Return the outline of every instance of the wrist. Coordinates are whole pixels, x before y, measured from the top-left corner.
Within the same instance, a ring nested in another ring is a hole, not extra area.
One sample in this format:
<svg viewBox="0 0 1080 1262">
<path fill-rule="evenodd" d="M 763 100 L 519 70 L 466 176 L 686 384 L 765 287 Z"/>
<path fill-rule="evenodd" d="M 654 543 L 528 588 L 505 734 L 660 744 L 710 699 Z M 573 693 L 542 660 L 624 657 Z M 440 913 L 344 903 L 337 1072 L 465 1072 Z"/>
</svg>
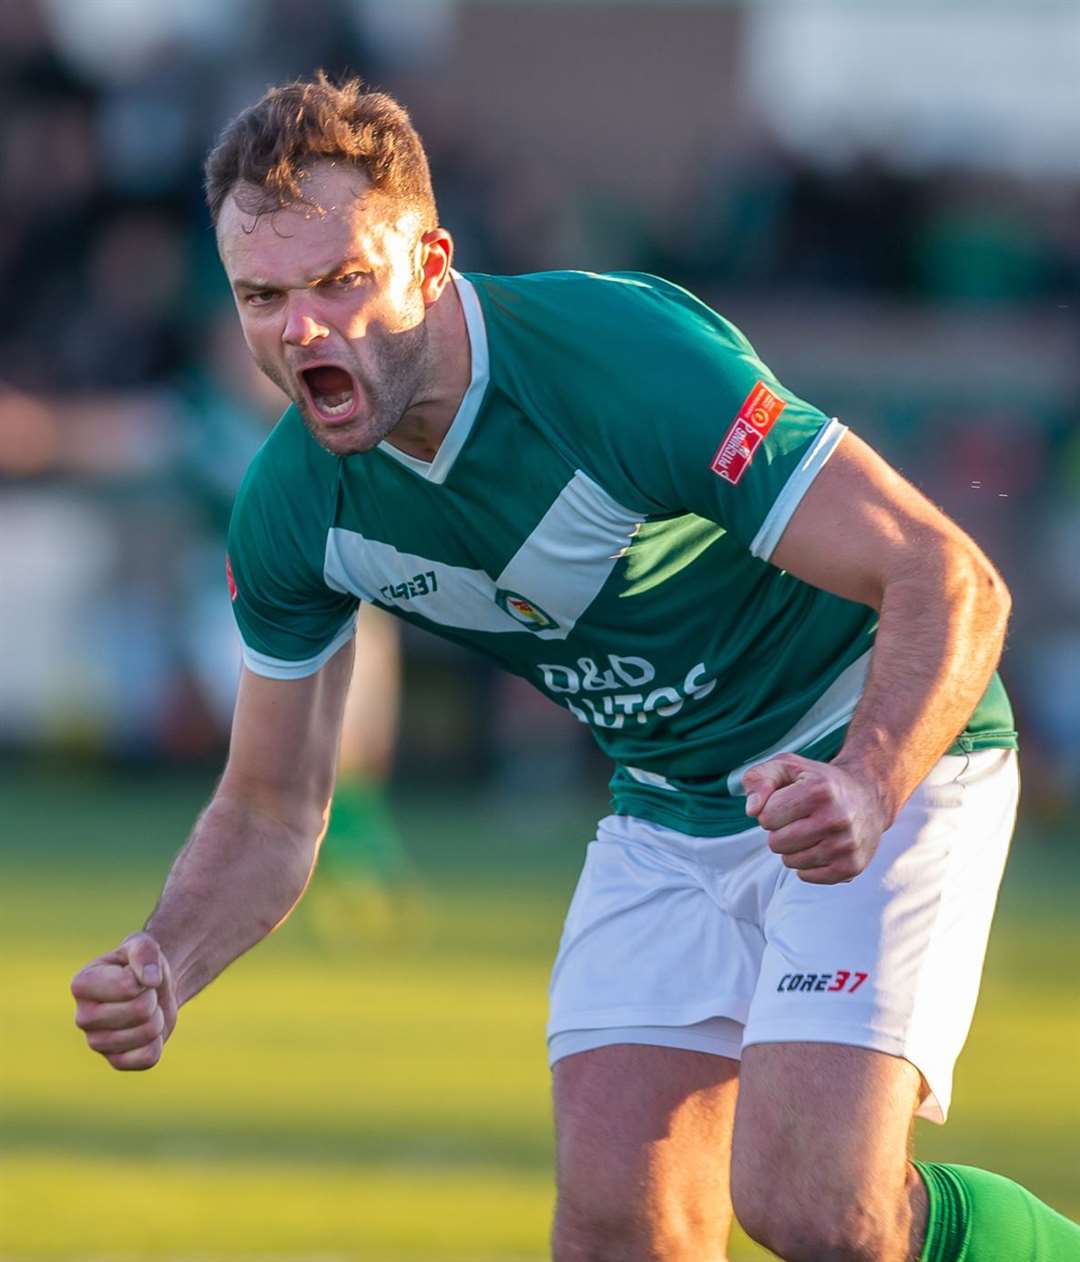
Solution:
<svg viewBox="0 0 1080 1262">
<path fill-rule="evenodd" d="M 870 798 L 879 820 L 882 833 L 893 825 L 905 797 L 895 784 L 892 776 L 874 760 L 841 751 L 832 761 L 832 765 L 850 775 Z"/>
</svg>

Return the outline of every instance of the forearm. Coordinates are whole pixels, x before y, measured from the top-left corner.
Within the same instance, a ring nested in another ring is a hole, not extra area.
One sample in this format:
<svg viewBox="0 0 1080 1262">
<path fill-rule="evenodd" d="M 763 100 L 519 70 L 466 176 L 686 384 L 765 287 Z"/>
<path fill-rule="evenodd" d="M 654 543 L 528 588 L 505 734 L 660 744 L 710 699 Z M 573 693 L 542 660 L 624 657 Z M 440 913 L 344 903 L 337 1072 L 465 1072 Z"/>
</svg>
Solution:
<svg viewBox="0 0 1080 1262">
<path fill-rule="evenodd" d="M 146 929 L 160 944 L 171 966 L 179 1004 L 191 998 L 237 957 L 257 943 L 286 918 L 299 899 L 311 875 L 324 822 L 318 813 L 286 823 L 268 812 L 220 790 L 197 823 L 191 837 L 175 861 Z"/>
<path fill-rule="evenodd" d="M 1010 604 L 1007 591 L 1000 577 L 976 549 L 961 549 L 945 544 L 884 587 L 880 607 L 880 618 L 867 685 L 850 724 L 842 749 L 834 761 L 877 787 L 885 817 L 889 822 L 966 724 L 986 688 L 1001 655 Z"/>
</svg>

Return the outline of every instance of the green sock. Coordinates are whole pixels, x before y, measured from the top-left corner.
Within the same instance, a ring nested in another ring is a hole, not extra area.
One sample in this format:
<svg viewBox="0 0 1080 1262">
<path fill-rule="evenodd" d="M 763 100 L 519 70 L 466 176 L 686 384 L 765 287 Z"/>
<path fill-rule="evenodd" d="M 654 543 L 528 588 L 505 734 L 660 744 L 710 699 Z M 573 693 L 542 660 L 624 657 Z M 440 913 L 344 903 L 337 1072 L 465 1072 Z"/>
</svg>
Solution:
<svg viewBox="0 0 1080 1262">
<path fill-rule="evenodd" d="M 1010 1179 L 978 1168 L 917 1161 L 913 1163 L 926 1185 L 929 1207 L 926 1241 L 919 1262 L 1080 1262 L 1080 1228 Z"/>
</svg>

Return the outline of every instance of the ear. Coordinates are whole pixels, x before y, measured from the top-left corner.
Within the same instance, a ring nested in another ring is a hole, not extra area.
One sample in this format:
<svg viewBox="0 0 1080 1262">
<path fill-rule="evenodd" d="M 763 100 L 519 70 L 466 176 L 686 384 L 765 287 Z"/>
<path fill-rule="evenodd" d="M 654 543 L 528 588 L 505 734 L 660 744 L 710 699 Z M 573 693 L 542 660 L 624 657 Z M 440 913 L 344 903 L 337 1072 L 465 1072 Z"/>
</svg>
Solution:
<svg viewBox="0 0 1080 1262">
<path fill-rule="evenodd" d="M 450 272 L 453 254 L 453 242 L 449 233 L 443 228 L 438 227 L 423 234 L 418 245 L 421 290 L 426 306 L 431 306 L 437 301 L 446 285 L 451 279 Z"/>
</svg>

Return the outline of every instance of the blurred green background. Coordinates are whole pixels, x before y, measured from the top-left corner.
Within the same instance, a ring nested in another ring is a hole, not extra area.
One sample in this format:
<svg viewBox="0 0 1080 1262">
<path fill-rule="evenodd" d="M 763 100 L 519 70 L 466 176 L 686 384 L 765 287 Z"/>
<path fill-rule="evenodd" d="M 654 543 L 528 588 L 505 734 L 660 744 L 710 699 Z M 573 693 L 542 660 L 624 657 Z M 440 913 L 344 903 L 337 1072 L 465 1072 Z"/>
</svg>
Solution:
<svg viewBox="0 0 1080 1262">
<path fill-rule="evenodd" d="M 0 1257 L 92 1260 L 272 1258 L 398 1262 L 512 1262 L 544 1259 L 552 1200 L 552 1144 L 543 1032 L 547 973 L 582 850 L 604 801 L 443 796 L 399 799 L 399 815 L 427 892 L 407 927 L 388 939 L 328 947 L 313 930 L 305 902 L 277 934 L 185 1009 L 162 1063 L 147 1075 L 118 1074 L 84 1050 L 66 984 L 80 964 L 131 929 L 152 905 L 171 853 L 211 787 L 203 776 L 81 776 L 31 767 L 0 777 L 7 826 L 0 864 L 6 907 L 0 935 L 3 970 L 3 1168 L 0 1174 Z M 1023 1182 L 1073 1217 L 1080 1215 L 1079 1103 L 1074 1058 L 1080 1043 L 1076 961 L 1080 954 L 1080 852 L 1072 841 L 1021 831 L 1008 872 L 973 1034 L 960 1062 L 952 1119 L 945 1130 L 920 1123 L 916 1145 L 923 1156 L 990 1166 Z M 733 1259 L 767 1256 L 737 1235 Z"/>
</svg>

